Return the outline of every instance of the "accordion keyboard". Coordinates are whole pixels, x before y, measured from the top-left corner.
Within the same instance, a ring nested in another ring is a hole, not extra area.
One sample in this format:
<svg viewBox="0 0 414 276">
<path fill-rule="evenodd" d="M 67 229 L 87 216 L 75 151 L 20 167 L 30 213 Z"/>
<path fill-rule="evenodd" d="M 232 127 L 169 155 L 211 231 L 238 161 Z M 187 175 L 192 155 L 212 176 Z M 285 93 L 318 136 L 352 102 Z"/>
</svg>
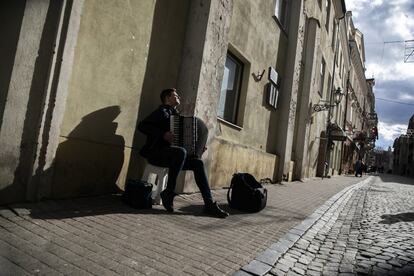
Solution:
<svg viewBox="0 0 414 276">
<path fill-rule="evenodd" d="M 170 120 L 170 130 L 173 135 L 173 140 L 172 145 L 182 147 L 186 149 L 188 156 L 192 156 L 196 155 L 197 133 L 197 122 L 196 117 L 187 117 L 176 115 L 171 115 Z"/>
</svg>

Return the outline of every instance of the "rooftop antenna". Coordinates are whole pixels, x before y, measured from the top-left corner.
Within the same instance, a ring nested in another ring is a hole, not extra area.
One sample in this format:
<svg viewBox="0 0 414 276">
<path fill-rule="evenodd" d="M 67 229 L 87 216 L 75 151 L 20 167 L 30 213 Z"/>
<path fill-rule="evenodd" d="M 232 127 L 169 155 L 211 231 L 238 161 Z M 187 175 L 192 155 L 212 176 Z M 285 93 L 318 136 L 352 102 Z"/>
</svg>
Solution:
<svg viewBox="0 0 414 276">
<path fill-rule="evenodd" d="M 414 61 L 414 40 L 406 40 L 405 42 L 404 59 L 404 63 L 413 63 Z"/>
</svg>

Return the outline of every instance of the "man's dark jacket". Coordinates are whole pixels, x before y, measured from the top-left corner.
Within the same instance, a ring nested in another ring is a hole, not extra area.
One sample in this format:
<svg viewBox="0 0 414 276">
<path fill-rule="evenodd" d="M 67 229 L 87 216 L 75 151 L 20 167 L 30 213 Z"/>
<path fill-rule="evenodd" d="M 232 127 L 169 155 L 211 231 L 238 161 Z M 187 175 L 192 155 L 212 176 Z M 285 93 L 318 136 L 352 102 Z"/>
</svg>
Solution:
<svg viewBox="0 0 414 276">
<path fill-rule="evenodd" d="M 167 105 L 160 105 L 158 108 L 142 121 L 138 125 L 138 130 L 147 135 L 147 139 L 145 144 L 141 150 L 140 153 L 143 157 L 148 158 L 151 154 L 152 151 L 165 147 L 170 146 L 170 143 L 166 141 L 163 137 L 166 132 L 170 131 L 170 115 L 178 115 L 177 111 L 174 107 Z"/>
</svg>

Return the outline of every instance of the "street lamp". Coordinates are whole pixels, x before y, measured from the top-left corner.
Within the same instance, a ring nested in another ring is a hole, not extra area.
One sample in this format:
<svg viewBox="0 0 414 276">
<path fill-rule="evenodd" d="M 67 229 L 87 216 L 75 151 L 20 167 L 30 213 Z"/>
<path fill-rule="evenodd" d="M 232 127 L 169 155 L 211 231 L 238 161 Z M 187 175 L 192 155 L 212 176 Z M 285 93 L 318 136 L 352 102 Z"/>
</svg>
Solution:
<svg viewBox="0 0 414 276">
<path fill-rule="evenodd" d="M 344 94 L 339 86 L 337 89 L 332 91 L 333 97 L 333 99 L 331 98 L 329 103 L 327 102 L 315 104 L 313 108 L 315 112 L 318 112 L 328 110 L 333 107 L 337 106 L 341 101 Z M 333 101 L 336 104 L 332 104 L 332 99 Z"/>
<path fill-rule="evenodd" d="M 319 103 L 314 105 L 313 110 L 316 112 L 324 111 L 328 110 L 327 122 L 326 131 L 326 143 L 325 151 L 324 170 L 322 175 L 322 179 L 323 177 L 327 177 L 329 168 L 330 157 L 331 145 L 330 146 L 332 139 L 331 134 L 333 130 L 333 125 L 331 122 L 331 109 L 337 106 L 338 106 L 342 99 L 344 94 L 339 86 L 334 90 L 332 90 L 330 95 L 329 102 L 327 101 L 323 101 L 323 103 Z"/>
<path fill-rule="evenodd" d="M 334 99 L 335 105 L 338 105 L 341 101 L 343 97 L 344 93 L 341 90 L 339 86 L 334 92 Z"/>
<path fill-rule="evenodd" d="M 332 108 L 338 105 L 341 101 L 344 94 L 339 87 L 331 92 L 329 104 L 315 105 L 314 109 L 316 112 L 328 109 L 327 123 L 326 130 L 326 139 L 325 155 L 324 170 L 322 178 L 328 176 L 330 157 L 332 139 L 331 134 L 333 125 L 331 122 L 331 108 Z M 316 111 L 317 107 L 321 107 L 321 110 Z"/>
</svg>

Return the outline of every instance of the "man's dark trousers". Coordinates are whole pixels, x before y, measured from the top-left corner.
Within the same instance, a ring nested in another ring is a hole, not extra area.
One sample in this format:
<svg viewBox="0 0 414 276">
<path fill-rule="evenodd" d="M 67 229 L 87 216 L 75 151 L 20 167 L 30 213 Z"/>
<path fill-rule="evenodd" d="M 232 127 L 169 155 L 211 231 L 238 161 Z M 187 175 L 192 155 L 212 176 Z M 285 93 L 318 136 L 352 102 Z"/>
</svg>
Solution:
<svg viewBox="0 0 414 276">
<path fill-rule="evenodd" d="M 207 176 L 205 170 L 203 161 L 200 159 L 188 157 L 185 149 L 181 147 L 171 146 L 167 147 L 162 147 L 157 149 L 153 149 L 148 155 L 149 156 L 148 161 L 151 164 L 162 167 L 168 167 L 169 169 L 167 187 L 165 188 L 171 192 L 174 192 L 178 175 L 181 170 L 191 170 L 193 171 L 196 183 L 202 195 L 205 205 L 213 202 L 210 188 L 208 183 Z"/>
</svg>

